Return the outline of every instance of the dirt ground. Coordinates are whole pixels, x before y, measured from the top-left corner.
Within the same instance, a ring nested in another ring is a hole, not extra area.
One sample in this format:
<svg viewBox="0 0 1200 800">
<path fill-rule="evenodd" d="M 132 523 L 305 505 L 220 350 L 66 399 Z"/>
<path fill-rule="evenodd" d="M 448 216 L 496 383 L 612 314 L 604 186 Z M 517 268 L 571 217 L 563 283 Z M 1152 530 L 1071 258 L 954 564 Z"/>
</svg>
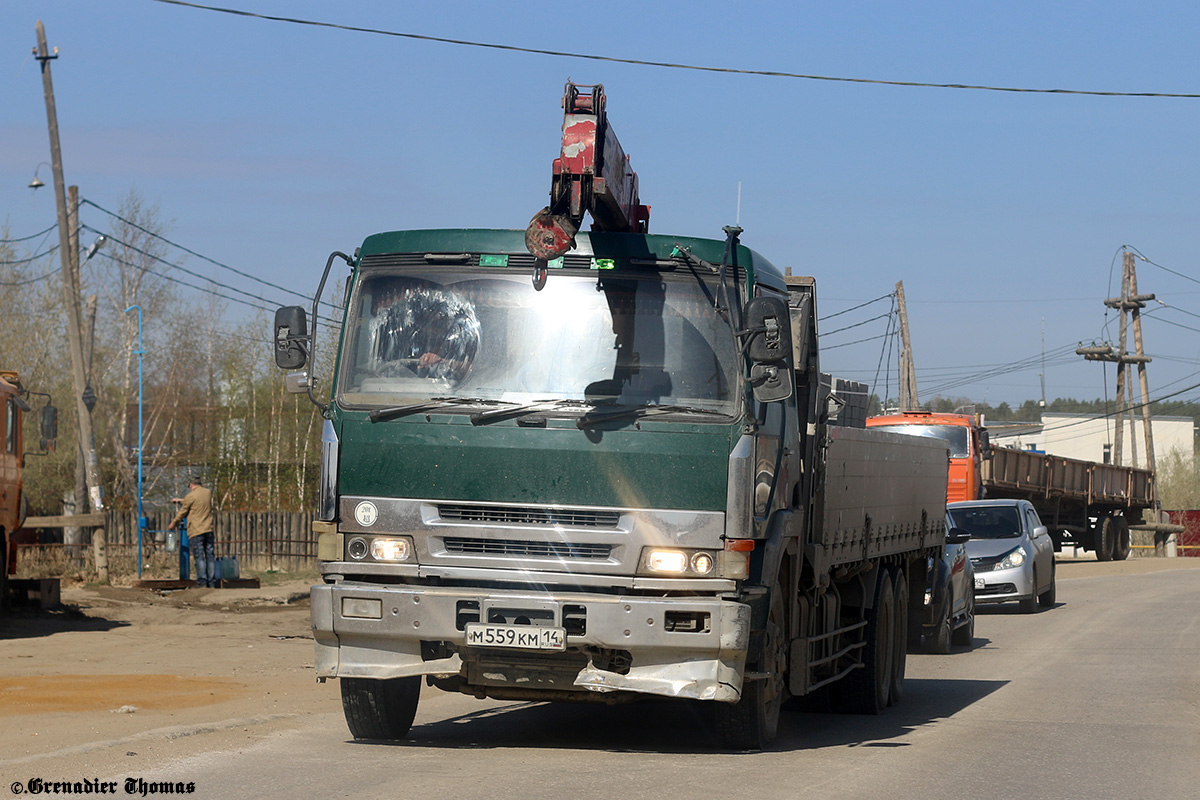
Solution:
<svg viewBox="0 0 1200 800">
<path fill-rule="evenodd" d="M 182 754 L 239 738 L 253 739 L 314 712 L 341 711 L 336 681 L 318 685 L 314 677 L 307 580 L 294 580 L 258 589 L 189 589 L 171 592 L 112 587 L 63 587 L 61 609 L 50 612 L 19 608 L 0 621 L 0 763 L 6 767 L 67 768 L 102 774 L 159 761 L 163 749 Z"/>
<path fill-rule="evenodd" d="M 53 612 L 19 609 L 0 621 L 0 764 L 17 778 L 40 773 L 101 775 L 140 769 L 176 754 L 238 747 L 295 725 L 313 713 L 341 714 L 337 682 L 317 683 L 314 677 L 307 580 L 293 580 L 259 589 L 189 589 L 165 593 L 133 588 L 75 586 L 62 589 L 63 608 Z M 1069 580 L 1174 569 L 1200 569 L 1200 558 L 1140 559 L 1102 564 L 1090 559 L 1059 559 L 1058 579 Z"/>
</svg>

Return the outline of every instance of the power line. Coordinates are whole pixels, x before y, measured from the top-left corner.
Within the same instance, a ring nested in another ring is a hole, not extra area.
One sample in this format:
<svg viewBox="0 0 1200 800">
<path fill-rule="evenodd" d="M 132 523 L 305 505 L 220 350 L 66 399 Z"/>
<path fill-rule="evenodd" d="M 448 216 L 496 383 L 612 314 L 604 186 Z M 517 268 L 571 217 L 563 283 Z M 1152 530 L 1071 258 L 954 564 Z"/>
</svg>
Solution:
<svg viewBox="0 0 1200 800">
<path fill-rule="evenodd" d="M 0 238 L 0 243 L 16 243 L 26 241 L 40 237 L 52 231 L 57 227 L 57 223 L 37 233 L 28 236 L 16 238 Z"/>
<path fill-rule="evenodd" d="M 826 337 L 855 328 L 862 326 L 874 321 L 891 317 L 891 313 L 889 313 L 880 315 L 831 331 L 822 332 L 822 338 Z"/>
<path fill-rule="evenodd" d="M 938 385 L 925 390 L 928 392 L 941 393 L 965 385 L 1012 373 L 1041 367 L 1043 357 L 1041 353 L 1016 361 L 998 365 L 981 371 L 964 375 L 957 379 L 948 378 Z M 1074 357 L 1068 358 L 1068 354 L 1073 355 L 1076 344 L 1069 344 L 1053 349 L 1049 352 L 1050 360 L 1044 363 L 1051 366 L 1075 362 Z"/>
<path fill-rule="evenodd" d="M 81 199 L 80 205 L 87 204 L 108 215 L 140 231 L 187 253 L 240 276 L 311 302 L 313 297 L 267 281 L 192 250 L 138 224 L 87 199 Z M 331 308 L 339 308 L 327 301 L 321 301 Z"/>
<path fill-rule="evenodd" d="M 163 264 L 179 270 L 195 278 L 206 281 L 213 285 L 242 295 L 246 297 L 264 302 L 268 302 L 266 298 L 245 291 L 205 276 L 139 248 L 132 244 L 121 240 L 113 235 L 85 225 L 80 225 L 81 230 L 89 230 L 99 235 L 106 236 L 110 240 L 132 251 Z M 263 310 L 273 310 L 264 307 Z"/>
<path fill-rule="evenodd" d="M 44 274 L 30 278 L 16 281 L 0 281 L 0 286 L 6 286 L 13 287 L 29 285 L 53 276 L 61 270 L 61 265 Z"/>
<path fill-rule="evenodd" d="M 271 21 L 395 37 L 414 40 L 548 56 L 705 72 L 821 81 L 908 87 L 970 90 L 999 92 L 1098 96 L 1200 99 L 1200 93 L 1130 92 L 1010 87 L 953 83 L 939 83 L 843 77 L 775 71 L 729 68 L 655 61 L 542 49 L 408 33 L 295 18 L 260 14 L 243 10 L 212 6 L 180 0 L 153 0 L 161 3 Z"/>
<path fill-rule="evenodd" d="M 251 302 L 224 294 L 215 290 L 195 285 L 141 265 L 130 262 L 103 251 L 98 251 L 98 254 L 116 263 L 142 271 L 176 284 L 224 299 L 229 301 L 238 303 L 260 311 L 273 312 L 274 308 Z M 234 289 L 211 279 L 205 278 L 176 265 L 114 239 L 113 240 L 135 251 L 192 275 L 207 280 L 214 285 L 240 292 L 241 290 Z M 328 322 L 320 319 L 319 323 L 332 331 L 340 330 L 340 321 Z M 87 226 L 80 226 L 97 233 L 102 233 Z M 254 299 L 263 299 L 250 295 Z"/>
<path fill-rule="evenodd" d="M 1200 285 L 1200 279 L 1195 278 L 1152 261 L 1146 257 L 1135 247 L 1128 245 L 1122 247 L 1129 250 L 1146 263 L 1156 267 L 1176 276 Z"/>
<path fill-rule="evenodd" d="M 54 245 L 47 250 L 43 252 L 27 258 L 8 261 L 0 261 L 0 265 L 8 266 L 24 264 L 33 262 L 52 254 L 58 249 L 58 245 Z M 46 273 L 48 275 L 54 273 Z"/>
<path fill-rule="evenodd" d="M 822 346 L 822 351 L 830 350 L 853 345 L 884 338 L 892 335 L 891 332 L 858 340 L 835 345 Z"/>
<path fill-rule="evenodd" d="M 824 321 L 850 312 L 889 298 L 894 297 L 894 292 L 889 294 L 867 301 L 846 309 L 823 316 L 819 317 L 817 321 Z"/>
<path fill-rule="evenodd" d="M 227 300 L 245 305 L 258 310 L 270 312 L 274 310 L 264 305 L 260 305 L 238 298 L 225 295 L 219 292 L 189 283 L 141 265 L 135 264 L 107 253 L 100 251 L 98 254 L 116 263 L 142 271 L 171 282 Z"/>
<path fill-rule="evenodd" d="M 1172 393 L 1134 405 L 1130 405 L 1121 409 L 1121 413 L 1135 411 L 1196 389 L 1200 388 L 1200 383 L 1196 383 Z M 1114 417 L 1119 413 L 1115 410 L 1084 419 L 1062 424 L 1053 428 L 1055 431 L 1088 423 L 1092 421 Z"/>
</svg>

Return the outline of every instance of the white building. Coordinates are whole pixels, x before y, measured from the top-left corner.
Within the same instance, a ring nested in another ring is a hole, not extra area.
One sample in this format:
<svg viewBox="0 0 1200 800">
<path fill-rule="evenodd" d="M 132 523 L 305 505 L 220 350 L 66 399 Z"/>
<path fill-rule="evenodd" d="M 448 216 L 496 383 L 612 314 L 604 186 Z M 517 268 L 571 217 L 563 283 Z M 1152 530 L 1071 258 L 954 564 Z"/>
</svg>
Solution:
<svg viewBox="0 0 1200 800">
<path fill-rule="evenodd" d="M 993 445 L 1040 451 L 1061 457 L 1112 464 L 1116 432 L 1114 418 L 1080 414 L 1046 412 L 1039 423 L 1023 423 L 985 422 Z M 1194 453 L 1193 418 L 1178 416 L 1155 416 L 1151 421 L 1156 461 L 1160 461 L 1173 450 L 1178 450 L 1189 463 Z M 1146 465 L 1145 427 L 1141 416 L 1136 414 L 1133 426 L 1126 415 L 1122 448 L 1122 461 L 1125 465 L 1142 467 Z"/>
</svg>

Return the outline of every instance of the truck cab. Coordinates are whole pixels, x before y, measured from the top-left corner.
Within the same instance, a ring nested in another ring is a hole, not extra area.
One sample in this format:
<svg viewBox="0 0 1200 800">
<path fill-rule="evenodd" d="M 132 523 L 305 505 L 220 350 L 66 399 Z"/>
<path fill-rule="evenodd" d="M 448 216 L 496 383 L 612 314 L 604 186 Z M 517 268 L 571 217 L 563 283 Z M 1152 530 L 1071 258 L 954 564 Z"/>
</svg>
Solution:
<svg viewBox="0 0 1200 800">
<path fill-rule="evenodd" d="M 873 416 L 867 419 L 867 427 L 905 434 L 939 439 L 946 443 L 949 453 L 949 472 L 947 490 L 947 502 L 957 502 L 982 498 L 982 461 L 990 457 L 990 448 L 986 431 L 974 415 L 913 411 L 890 415 Z"/>
</svg>

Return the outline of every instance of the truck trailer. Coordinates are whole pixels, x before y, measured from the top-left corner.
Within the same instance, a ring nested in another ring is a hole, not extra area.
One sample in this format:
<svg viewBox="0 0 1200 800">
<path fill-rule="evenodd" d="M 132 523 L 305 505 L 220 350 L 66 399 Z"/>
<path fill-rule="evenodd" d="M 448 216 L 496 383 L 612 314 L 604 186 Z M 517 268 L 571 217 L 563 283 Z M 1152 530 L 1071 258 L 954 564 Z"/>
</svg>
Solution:
<svg viewBox="0 0 1200 800">
<path fill-rule="evenodd" d="M 409 734 L 422 684 L 484 698 L 615 703 L 656 696 L 703 702 L 722 745 L 736 750 L 768 747 L 788 698 L 827 694 L 835 709 L 878 714 L 902 695 L 906 648 L 928 578 L 943 545 L 948 453 L 943 443 L 865 429 L 841 425 L 865 397 L 865 387 L 829 379 L 820 372 L 815 280 L 790 276 L 740 241 L 741 229 L 729 226 L 717 240 L 647 233 L 648 210 L 626 192 L 621 213 L 593 214 L 593 230 L 578 232 L 579 209 L 590 211 L 613 184 L 602 86 L 582 104 L 579 87 L 567 84 L 564 135 L 592 114 L 595 171 L 556 159 L 553 200 L 526 230 L 408 230 L 370 235 L 352 255 L 332 254 L 311 309 L 280 308 L 272 333 L 291 390 L 310 394 L 325 416 L 316 530 L 321 581 L 311 592 L 317 678 L 339 680 L 347 724 L 355 739 L 400 739 Z M 338 258 L 351 267 L 328 396 L 311 373 L 321 293 Z"/>
<path fill-rule="evenodd" d="M 986 499 L 1018 499 L 1030 501 L 1049 529 L 1057 553 L 1066 545 L 1094 552 L 1099 561 L 1126 560 L 1131 550 L 1130 528 L 1154 529 L 1162 526 L 1144 520 L 1144 512 L 1157 507 L 1154 476 L 1150 470 L 1060 457 L 1041 452 L 991 446 L 985 425 L 974 415 L 917 411 L 868 418 L 867 427 L 945 441 L 951 455 L 947 495 L 950 502 Z"/>
</svg>

